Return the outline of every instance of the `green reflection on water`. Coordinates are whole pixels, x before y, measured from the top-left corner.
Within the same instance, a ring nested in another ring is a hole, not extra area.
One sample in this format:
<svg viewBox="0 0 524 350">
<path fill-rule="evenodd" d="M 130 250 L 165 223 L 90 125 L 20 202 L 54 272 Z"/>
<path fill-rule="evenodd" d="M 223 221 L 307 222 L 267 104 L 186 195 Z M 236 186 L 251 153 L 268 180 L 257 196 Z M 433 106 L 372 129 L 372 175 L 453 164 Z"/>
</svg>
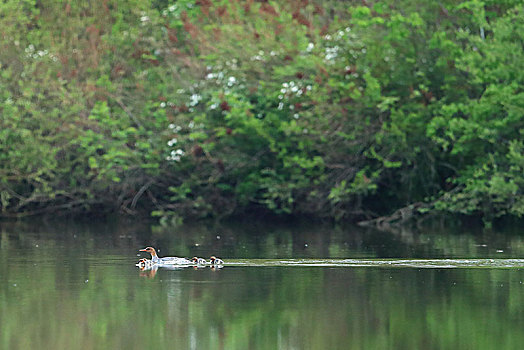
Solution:
<svg viewBox="0 0 524 350">
<path fill-rule="evenodd" d="M 354 232 L 327 232 L 328 240 L 314 236 L 312 228 L 305 230 L 282 228 L 283 234 L 258 232 L 251 241 L 245 230 L 220 229 L 220 239 L 216 238 L 216 228 L 193 228 L 184 232 L 133 232 L 130 228 L 114 227 L 59 226 L 48 227 L 11 227 L 2 229 L 0 243 L 0 349 L 134 349 L 151 347 L 178 349 L 520 349 L 524 341 L 523 326 L 524 273 L 517 263 L 510 268 L 498 268 L 501 254 L 471 256 L 467 259 L 453 259 L 459 268 L 421 268 L 420 261 L 397 259 L 377 259 L 386 249 L 379 244 L 370 244 L 369 236 L 379 233 Z M 219 270 L 186 268 L 178 270 L 139 271 L 135 266 L 137 249 L 150 242 L 164 251 L 179 255 L 206 255 L 215 252 L 232 264 Z M 396 251 L 416 252 L 438 250 L 427 257 L 438 255 L 440 248 L 420 239 L 420 234 L 408 239 L 393 235 L 384 239 Z M 479 245 L 476 236 L 468 235 L 455 240 L 443 235 L 455 251 L 467 252 Z M 330 266 L 288 266 L 300 262 L 320 261 Z M 350 258 L 350 262 L 374 262 L 365 267 L 344 265 L 342 258 Z M 509 242 L 520 242 L 514 237 L 501 240 L 507 249 Z M 478 265 L 478 260 L 489 266 L 482 268 L 467 268 Z M 254 260 L 254 258 L 276 258 L 280 260 Z M 394 266 L 383 265 L 392 261 Z"/>
</svg>

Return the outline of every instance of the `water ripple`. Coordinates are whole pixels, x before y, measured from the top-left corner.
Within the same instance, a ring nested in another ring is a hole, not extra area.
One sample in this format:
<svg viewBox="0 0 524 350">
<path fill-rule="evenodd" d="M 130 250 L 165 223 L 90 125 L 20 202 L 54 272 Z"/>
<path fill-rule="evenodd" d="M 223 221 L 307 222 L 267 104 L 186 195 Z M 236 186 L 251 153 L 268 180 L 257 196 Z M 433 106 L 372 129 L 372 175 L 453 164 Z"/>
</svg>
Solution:
<svg viewBox="0 0 524 350">
<path fill-rule="evenodd" d="M 418 268 L 519 268 L 524 267 L 524 259 L 240 259 L 236 260 L 227 260 L 224 266 L 267 266 L 271 267 L 282 266 L 287 267 L 291 266 L 302 267 L 395 267 Z"/>
</svg>

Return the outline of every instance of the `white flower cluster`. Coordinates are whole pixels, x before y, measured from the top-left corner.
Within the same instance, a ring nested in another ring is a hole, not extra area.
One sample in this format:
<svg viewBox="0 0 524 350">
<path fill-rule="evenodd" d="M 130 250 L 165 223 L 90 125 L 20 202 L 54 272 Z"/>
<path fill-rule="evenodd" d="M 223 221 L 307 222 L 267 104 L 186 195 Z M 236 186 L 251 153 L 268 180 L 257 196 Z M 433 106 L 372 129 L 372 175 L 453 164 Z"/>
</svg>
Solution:
<svg viewBox="0 0 524 350">
<path fill-rule="evenodd" d="M 307 51 L 308 53 L 312 51 L 314 49 L 314 45 L 313 43 L 309 43 L 306 49 L 306 53 Z"/>
<path fill-rule="evenodd" d="M 325 60 L 327 61 L 331 61 L 337 58 L 340 47 L 337 45 L 336 45 L 332 47 L 326 47 L 325 50 Z"/>
<path fill-rule="evenodd" d="M 337 42 L 342 45 L 342 47 L 345 47 L 349 41 L 356 39 L 356 35 L 351 32 L 351 27 L 347 27 L 340 30 L 333 34 L 327 34 L 322 38 L 325 40 L 331 42 L 330 45 L 325 47 L 324 58 L 327 63 L 332 63 L 339 56 L 342 49 L 339 45 L 336 44 Z M 353 50 L 349 50 L 349 54 L 354 58 L 357 58 L 357 51 Z M 362 48 L 362 53 L 366 53 L 366 50 Z"/>
<path fill-rule="evenodd" d="M 174 124 L 169 124 L 169 129 L 173 130 L 176 133 L 181 131 L 182 129 L 182 127 L 178 125 Z"/>
<path fill-rule="evenodd" d="M 26 57 L 36 59 L 43 57 L 49 54 L 48 50 L 41 50 L 35 51 L 35 48 L 33 44 L 31 44 L 26 48 L 25 49 Z M 51 55 L 50 55 L 53 60 L 56 61 L 57 59 L 55 56 Z"/>
<path fill-rule="evenodd" d="M 178 8 L 176 4 L 169 6 L 167 9 L 162 11 L 162 15 L 166 16 L 171 13 L 171 14 L 177 10 Z"/>
<path fill-rule="evenodd" d="M 277 97 L 281 100 L 283 100 L 286 95 L 289 95 L 294 94 L 297 96 L 301 96 L 303 93 L 303 84 L 300 82 L 295 83 L 294 81 L 289 81 L 291 82 L 284 82 L 280 91 L 281 94 Z M 306 91 L 310 91 L 312 90 L 312 86 L 310 85 L 305 85 Z"/>
<path fill-rule="evenodd" d="M 172 150 L 169 156 L 166 157 L 166 160 L 171 161 L 173 161 L 177 162 L 181 160 L 181 156 L 182 158 L 185 154 L 185 153 L 182 149 L 178 149 L 176 150 Z"/>
<path fill-rule="evenodd" d="M 150 21 L 150 17 L 146 14 L 147 13 L 143 11 L 141 12 L 140 21 L 142 26 L 143 26 L 148 22 Z"/>
<path fill-rule="evenodd" d="M 224 76 L 223 72 L 220 72 L 216 73 L 208 73 L 205 78 L 208 80 L 220 80 L 224 78 Z"/>
<path fill-rule="evenodd" d="M 295 83 L 293 80 L 288 82 L 284 82 L 280 91 L 281 94 L 278 97 L 281 101 L 276 109 L 280 110 L 284 110 L 284 97 L 290 97 L 294 95 L 298 97 L 303 95 L 304 91 L 308 92 L 312 90 L 312 85 L 304 85 L 299 81 Z M 295 110 L 295 105 L 290 103 L 289 108 L 290 112 Z M 295 119 L 299 119 L 299 114 L 294 112 L 293 117 Z"/>
<path fill-rule="evenodd" d="M 265 61 L 267 56 L 266 52 L 262 51 L 264 50 L 259 50 L 258 53 L 250 58 L 251 61 Z M 278 56 L 279 52 L 273 50 L 269 52 L 269 56 L 272 57 Z"/>
<path fill-rule="evenodd" d="M 213 67 L 209 66 L 206 69 L 210 72 L 206 74 L 205 79 L 214 81 L 219 85 L 223 86 L 226 90 L 226 94 L 228 91 L 227 89 L 239 84 L 238 79 L 234 76 L 228 76 L 222 71 L 223 67 L 218 66 L 214 68 L 220 70 L 217 72 L 213 72 Z M 235 71 L 238 67 L 237 64 L 237 59 L 233 59 L 225 62 L 226 66 Z"/>
<path fill-rule="evenodd" d="M 193 107 L 197 105 L 202 99 L 202 96 L 199 94 L 192 94 L 190 97 L 190 99 L 189 106 Z"/>
<path fill-rule="evenodd" d="M 257 55 L 255 55 L 250 58 L 252 62 L 253 61 L 263 61 L 265 60 L 264 55 L 265 55 L 264 51 L 260 50 Z"/>
</svg>

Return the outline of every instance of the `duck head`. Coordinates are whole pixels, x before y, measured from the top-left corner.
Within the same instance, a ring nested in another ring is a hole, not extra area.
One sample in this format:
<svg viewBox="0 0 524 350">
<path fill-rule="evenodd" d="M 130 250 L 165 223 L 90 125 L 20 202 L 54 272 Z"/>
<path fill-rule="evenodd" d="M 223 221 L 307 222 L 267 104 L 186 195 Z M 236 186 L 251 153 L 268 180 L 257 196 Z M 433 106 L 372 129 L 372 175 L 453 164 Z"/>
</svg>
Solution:
<svg viewBox="0 0 524 350">
<path fill-rule="evenodd" d="M 157 256 L 156 251 L 153 247 L 148 247 L 138 250 L 141 251 L 145 252 L 150 253 L 152 257 L 153 257 Z"/>
</svg>

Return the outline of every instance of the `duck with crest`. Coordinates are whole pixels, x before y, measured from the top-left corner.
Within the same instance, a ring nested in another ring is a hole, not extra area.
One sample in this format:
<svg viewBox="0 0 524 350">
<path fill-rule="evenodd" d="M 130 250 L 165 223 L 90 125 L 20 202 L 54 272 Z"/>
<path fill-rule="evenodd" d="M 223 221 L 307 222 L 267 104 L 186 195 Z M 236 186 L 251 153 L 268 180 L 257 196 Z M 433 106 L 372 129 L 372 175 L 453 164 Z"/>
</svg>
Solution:
<svg viewBox="0 0 524 350">
<path fill-rule="evenodd" d="M 151 254 L 151 261 L 156 264 L 161 265 L 185 265 L 192 264 L 194 263 L 190 260 L 185 258 L 177 257 L 165 257 L 159 258 L 154 247 L 147 247 L 139 250 L 140 251 L 146 252 Z"/>
</svg>

